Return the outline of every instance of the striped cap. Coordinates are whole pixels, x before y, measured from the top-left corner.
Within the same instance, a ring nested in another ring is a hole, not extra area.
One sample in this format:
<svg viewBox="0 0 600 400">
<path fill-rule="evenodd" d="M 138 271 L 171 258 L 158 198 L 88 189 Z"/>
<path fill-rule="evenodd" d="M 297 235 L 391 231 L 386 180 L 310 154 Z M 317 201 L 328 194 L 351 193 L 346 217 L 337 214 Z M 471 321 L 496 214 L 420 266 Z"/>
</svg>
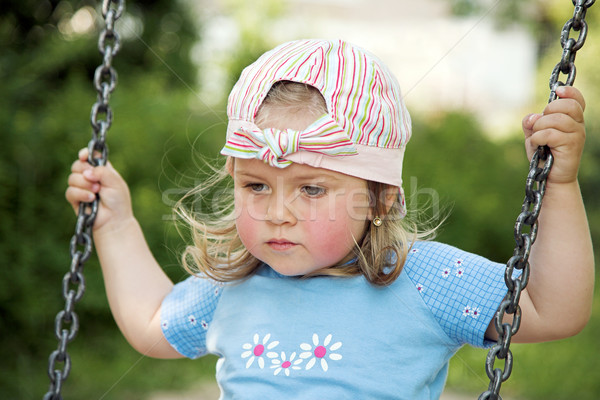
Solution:
<svg viewBox="0 0 600 400">
<path fill-rule="evenodd" d="M 368 52 L 344 41 L 314 40 L 300 40 L 285 43 L 267 52 L 243 71 L 228 99 L 228 116 L 227 141 L 220 154 L 243 158 L 259 158 L 276 167 L 284 167 L 294 162 L 331 170 L 364 179 L 393 185 L 399 187 L 402 209 L 405 213 L 405 200 L 402 188 L 402 164 L 405 147 L 411 135 L 411 120 L 403 101 L 398 83 L 387 67 L 377 58 Z M 290 81 L 307 84 L 319 90 L 326 102 L 328 114 L 320 118 L 303 131 L 259 129 L 254 122 L 259 108 L 274 83 L 280 81 Z"/>
</svg>

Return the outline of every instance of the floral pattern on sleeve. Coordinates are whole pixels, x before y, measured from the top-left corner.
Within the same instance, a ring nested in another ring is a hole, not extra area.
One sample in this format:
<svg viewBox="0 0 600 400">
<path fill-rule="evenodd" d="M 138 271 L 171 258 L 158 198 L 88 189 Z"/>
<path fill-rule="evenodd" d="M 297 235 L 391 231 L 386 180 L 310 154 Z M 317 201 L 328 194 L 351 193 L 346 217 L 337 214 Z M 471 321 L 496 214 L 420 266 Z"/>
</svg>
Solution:
<svg viewBox="0 0 600 400">
<path fill-rule="evenodd" d="M 444 244 L 433 242 L 416 242 L 409 252 L 403 271 L 410 279 L 419 295 L 431 310 L 439 324 L 449 337 L 461 344 L 467 343 L 482 347 L 489 345 L 484 338 L 485 332 L 506 290 L 504 282 L 504 265 L 492 262 L 480 256 L 466 252 Z"/>
</svg>

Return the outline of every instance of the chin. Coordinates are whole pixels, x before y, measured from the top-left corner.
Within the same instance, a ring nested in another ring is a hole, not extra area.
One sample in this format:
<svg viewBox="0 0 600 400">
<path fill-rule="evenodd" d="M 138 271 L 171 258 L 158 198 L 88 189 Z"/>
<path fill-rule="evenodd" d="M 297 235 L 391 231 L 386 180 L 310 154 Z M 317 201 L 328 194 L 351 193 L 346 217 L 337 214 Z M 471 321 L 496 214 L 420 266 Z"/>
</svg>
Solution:
<svg viewBox="0 0 600 400">
<path fill-rule="evenodd" d="M 267 263 L 273 270 L 282 275 L 292 277 L 300 277 L 311 273 L 321 268 L 300 269 L 295 266 L 291 266 L 272 264 Z"/>
</svg>

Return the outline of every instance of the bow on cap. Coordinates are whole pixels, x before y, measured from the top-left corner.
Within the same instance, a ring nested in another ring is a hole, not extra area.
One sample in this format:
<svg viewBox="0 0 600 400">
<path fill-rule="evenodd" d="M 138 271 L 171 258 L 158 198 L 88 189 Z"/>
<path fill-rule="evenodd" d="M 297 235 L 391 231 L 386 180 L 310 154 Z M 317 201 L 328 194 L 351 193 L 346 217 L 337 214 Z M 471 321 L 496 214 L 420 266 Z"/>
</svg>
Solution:
<svg viewBox="0 0 600 400">
<path fill-rule="evenodd" d="M 303 150 L 331 156 L 345 156 L 357 154 L 356 148 L 344 131 L 330 116 L 324 115 L 304 130 L 300 131 L 290 129 L 282 130 L 271 128 L 262 130 L 254 125 L 237 127 L 228 138 L 221 154 L 242 158 L 255 158 L 260 159 L 274 167 L 284 168 L 292 163 L 284 157 L 288 155 Z"/>
</svg>

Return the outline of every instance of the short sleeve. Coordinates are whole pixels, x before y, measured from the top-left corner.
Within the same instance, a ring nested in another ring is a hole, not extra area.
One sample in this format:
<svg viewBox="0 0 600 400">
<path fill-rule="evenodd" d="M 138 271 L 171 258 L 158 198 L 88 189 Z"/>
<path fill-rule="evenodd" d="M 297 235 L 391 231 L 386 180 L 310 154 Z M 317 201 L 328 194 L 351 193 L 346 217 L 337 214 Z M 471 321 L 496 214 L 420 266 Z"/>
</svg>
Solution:
<svg viewBox="0 0 600 400">
<path fill-rule="evenodd" d="M 224 286 L 214 281 L 200 277 L 193 276 L 175 285 L 173 289 L 162 302 L 161 311 L 161 325 L 163 333 L 168 342 L 181 354 L 189 358 L 198 358 L 206 353 L 206 335 L 211 323 Z"/>
<path fill-rule="evenodd" d="M 410 250 L 403 270 L 412 282 L 442 328 L 451 339 L 462 345 L 466 343 L 479 347 L 486 347 L 492 344 L 483 338 L 488 326 L 507 291 L 504 280 L 505 265 L 487 260 L 483 257 L 469 253 L 448 245 L 434 242 L 416 242 Z"/>
</svg>

